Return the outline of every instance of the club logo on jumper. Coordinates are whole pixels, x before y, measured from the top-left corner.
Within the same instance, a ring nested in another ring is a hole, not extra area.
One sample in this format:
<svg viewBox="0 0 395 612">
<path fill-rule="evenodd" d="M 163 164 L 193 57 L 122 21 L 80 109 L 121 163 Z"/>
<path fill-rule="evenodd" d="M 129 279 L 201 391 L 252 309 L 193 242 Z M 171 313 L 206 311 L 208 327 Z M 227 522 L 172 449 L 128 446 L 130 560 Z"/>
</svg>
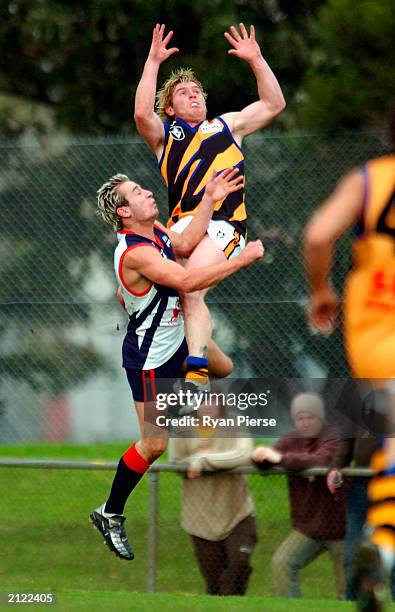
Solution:
<svg viewBox="0 0 395 612">
<path fill-rule="evenodd" d="M 172 315 L 169 321 L 169 325 L 175 325 L 178 321 L 181 309 L 180 299 L 177 299 L 175 306 L 172 312 Z"/>
<path fill-rule="evenodd" d="M 169 247 L 171 246 L 171 242 L 169 237 L 164 235 L 162 239 L 165 244 Z"/>
<path fill-rule="evenodd" d="M 175 140 L 180 141 L 184 139 L 185 138 L 185 134 L 182 127 L 177 125 L 173 122 L 170 127 L 169 130 L 170 133 Z"/>
<path fill-rule="evenodd" d="M 203 134 L 206 134 L 220 132 L 223 130 L 223 126 L 219 120 L 215 119 L 211 121 L 205 121 L 201 126 L 201 130 Z"/>
<path fill-rule="evenodd" d="M 216 236 L 220 239 L 224 238 L 226 234 L 221 230 L 218 230 Z"/>
</svg>

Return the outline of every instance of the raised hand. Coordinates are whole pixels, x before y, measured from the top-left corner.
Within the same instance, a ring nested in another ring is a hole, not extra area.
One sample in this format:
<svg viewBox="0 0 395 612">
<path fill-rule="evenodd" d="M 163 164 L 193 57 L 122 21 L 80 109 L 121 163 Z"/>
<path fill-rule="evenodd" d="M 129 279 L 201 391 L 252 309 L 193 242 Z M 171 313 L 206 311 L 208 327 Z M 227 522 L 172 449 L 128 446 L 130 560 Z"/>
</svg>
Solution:
<svg viewBox="0 0 395 612">
<path fill-rule="evenodd" d="M 240 30 L 240 34 L 235 26 L 229 26 L 230 33 L 225 31 L 224 36 L 233 48 L 227 51 L 229 54 L 234 55 L 240 59 L 244 60 L 249 63 L 261 57 L 261 51 L 259 46 L 255 39 L 255 30 L 253 25 L 250 26 L 250 31 L 248 35 L 244 23 L 239 23 Z"/>
<path fill-rule="evenodd" d="M 206 185 L 205 193 L 216 202 L 225 198 L 230 193 L 232 193 L 240 189 L 244 186 L 244 176 L 239 174 L 239 168 L 228 168 L 219 174 L 214 170 L 209 180 Z"/>
<path fill-rule="evenodd" d="M 153 31 L 151 47 L 149 53 L 148 58 L 152 61 L 156 62 L 160 64 L 173 54 L 179 52 L 179 49 L 175 47 L 167 49 L 167 46 L 173 35 L 173 31 L 169 31 L 164 38 L 165 26 L 163 23 L 162 25 L 156 24 L 156 25 Z"/>
</svg>

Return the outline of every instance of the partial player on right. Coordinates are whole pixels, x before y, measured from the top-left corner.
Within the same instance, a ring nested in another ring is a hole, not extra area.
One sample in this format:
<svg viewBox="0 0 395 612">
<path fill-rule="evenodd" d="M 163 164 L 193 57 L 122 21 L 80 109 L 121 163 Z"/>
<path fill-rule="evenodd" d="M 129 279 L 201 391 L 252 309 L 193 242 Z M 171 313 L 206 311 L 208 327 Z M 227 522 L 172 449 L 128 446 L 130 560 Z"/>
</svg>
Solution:
<svg viewBox="0 0 395 612">
<path fill-rule="evenodd" d="M 306 266 L 310 284 L 310 304 L 309 319 L 312 326 L 322 333 L 329 334 L 333 331 L 336 319 L 337 297 L 329 280 L 336 240 L 351 226 L 356 226 L 356 235 L 353 246 L 354 266 L 346 282 L 344 302 L 345 345 L 354 378 L 368 379 L 373 388 L 387 395 L 388 422 L 393 424 L 381 448 L 372 457 L 372 467 L 378 473 L 369 484 L 370 508 L 368 512 L 368 530 L 373 547 L 368 545 L 360 552 L 360 561 L 356 567 L 355 582 L 361 610 L 379 610 L 382 587 L 378 550 L 383 565 L 389 570 L 395 563 L 395 430 L 395 200 L 395 104 L 391 104 L 389 116 L 390 137 L 393 149 L 391 154 L 370 160 L 344 177 L 334 192 L 313 217 L 306 228 L 304 249 Z"/>
</svg>

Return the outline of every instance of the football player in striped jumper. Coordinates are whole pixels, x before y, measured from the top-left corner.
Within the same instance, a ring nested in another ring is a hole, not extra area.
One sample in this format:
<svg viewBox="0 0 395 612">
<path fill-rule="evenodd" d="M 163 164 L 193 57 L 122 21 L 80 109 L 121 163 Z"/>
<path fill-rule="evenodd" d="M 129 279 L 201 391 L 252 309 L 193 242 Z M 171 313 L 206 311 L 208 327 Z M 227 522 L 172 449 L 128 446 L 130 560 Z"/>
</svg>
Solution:
<svg viewBox="0 0 395 612">
<path fill-rule="evenodd" d="M 186 269 L 176 262 L 176 255 L 187 256 L 204 234 L 216 203 L 243 187 L 244 179 L 237 169 L 230 168 L 217 175 L 213 172 L 208 182 L 198 214 L 184 232 L 177 234 L 157 222 L 158 210 L 153 194 L 122 174 L 115 175 L 98 190 L 98 208 L 103 218 L 117 230 L 118 242 L 114 258 L 115 272 L 119 287 L 119 295 L 129 316 L 129 324 L 123 344 L 123 364 L 132 390 L 140 425 L 142 438 L 125 452 L 119 462 L 108 500 L 91 513 L 91 520 L 103 535 L 109 548 L 121 558 L 131 560 L 134 556 L 125 532 L 123 511 L 127 499 L 151 463 L 164 452 L 167 444 L 167 431 L 147 422 L 147 416 L 162 382 L 182 376 L 183 363 L 188 354 L 184 333 L 184 326 L 180 303 L 179 292 L 190 292 L 212 286 L 239 270 L 260 259 L 264 255 L 261 241 L 250 242 L 240 254 L 232 259 L 190 270 Z M 223 376 L 229 373 L 229 362 L 222 360 L 222 353 L 214 347 L 214 374 Z"/>
<path fill-rule="evenodd" d="M 244 158 L 241 148 L 243 138 L 264 128 L 285 108 L 285 101 L 276 78 L 262 55 L 252 25 L 248 33 L 243 23 L 239 29 L 232 26 L 225 36 L 231 47 L 228 53 L 248 63 L 256 79 L 259 99 L 238 112 L 228 112 L 211 120 L 207 120 L 206 95 L 200 82 L 190 69 L 175 70 L 156 95 L 158 73 L 161 63 L 179 50 L 175 47 L 167 48 L 173 34 L 172 30 L 165 35 L 165 26 L 157 24 L 153 31 L 152 42 L 135 98 L 135 120 L 138 131 L 157 158 L 161 174 L 168 188 L 169 214 L 168 227 L 179 233 L 190 223 L 197 211 L 203 196 L 205 187 L 213 169 L 219 172 L 229 167 L 236 167 L 244 175 Z M 247 223 L 244 189 L 229 194 L 222 200 L 217 202 L 206 234 L 184 263 L 187 270 L 224 261 L 238 254 L 245 246 Z M 204 300 L 207 288 L 188 293 L 182 292 L 182 297 L 189 353 L 187 361 L 186 381 L 200 389 L 209 387 L 207 363 L 207 350 L 212 331 L 211 317 Z"/>
<path fill-rule="evenodd" d="M 378 407 L 381 400 L 386 408 L 386 429 L 384 425 L 382 445 L 372 456 L 371 466 L 375 473 L 367 488 L 370 505 L 367 515 L 366 531 L 370 538 L 363 540 L 356 558 L 353 588 L 357 596 L 359 610 L 382 610 L 385 592 L 383 569 L 391 571 L 395 565 L 395 437 L 394 433 L 395 411 L 395 104 L 393 100 L 388 109 L 389 137 L 392 147 L 388 154 L 368 161 L 361 167 L 353 170 L 342 178 L 338 186 L 312 218 L 306 228 L 304 249 L 307 270 L 310 283 L 310 304 L 309 317 L 311 325 L 320 332 L 329 335 L 335 328 L 338 300 L 330 281 L 336 242 L 349 228 L 354 227 L 353 254 L 354 264 L 347 278 L 344 295 L 344 341 L 353 377 L 359 379 L 375 391 Z"/>
</svg>

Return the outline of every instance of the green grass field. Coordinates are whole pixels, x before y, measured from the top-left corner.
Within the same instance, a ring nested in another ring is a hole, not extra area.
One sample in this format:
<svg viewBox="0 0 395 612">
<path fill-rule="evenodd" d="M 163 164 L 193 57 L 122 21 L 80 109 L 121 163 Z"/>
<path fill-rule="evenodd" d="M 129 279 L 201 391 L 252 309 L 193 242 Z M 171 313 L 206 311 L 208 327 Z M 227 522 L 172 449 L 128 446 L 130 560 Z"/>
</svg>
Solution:
<svg viewBox="0 0 395 612">
<path fill-rule="evenodd" d="M 323 612 L 350 611 L 355 608 L 349 603 L 326 600 L 288 600 L 276 598 L 266 599 L 259 597 L 246 596 L 242 598 L 230 597 L 224 598 L 201 595 L 184 595 L 178 594 L 166 595 L 160 594 L 148 595 L 119 591 L 88 591 L 77 590 L 73 591 L 61 591 L 56 594 L 56 612 L 71 610 L 93 610 L 97 612 L 107 612 L 113 610 L 137 610 L 141 612 L 145 612 L 160 610 L 160 612 L 209 612 L 255 612 L 259 610 L 270 612 L 287 612 L 291 610 L 297 612 Z M 29 609 L 43 609 L 38 605 L 29 605 Z"/>
<path fill-rule="evenodd" d="M 264 610 L 276 612 L 289 612 L 290 602 L 275 598 L 265 602 L 262 598 L 254 597 L 237 598 L 233 597 L 225 598 L 203 596 L 183 595 L 132 595 L 125 593 L 116 593 L 120 607 L 124 603 L 125 607 L 129 605 L 137 610 L 146 610 L 159 609 L 164 612 L 172 612 L 176 609 L 181 611 L 218 612 L 226 611 L 231 612 L 240 610 L 254 612 L 258 610 Z M 344 603 L 333 606 L 333 602 L 323 601 L 302 601 L 292 600 L 292 610 L 301 611 L 310 610 L 316 612 L 339 609 L 343 610 L 352 609 L 350 605 Z M 107 604 L 111 605 L 112 597 L 107 593 L 101 593 L 89 598 L 95 606 L 95 610 L 105 610 L 105 607 L 99 607 Z M 65 602 L 67 606 L 67 595 L 70 603 L 82 601 L 87 594 L 81 593 L 67 594 Z"/>
<path fill-rule="evenodd" d="M 154 606 L 163 611 L 175 607 L 180 610 L 210 610 L 215 600 L 204 596 L 204 584 L 195 562 L 188 535 L 179 527 L 180 477 L 174 474 L 161 474 L 159 487 L 159 510 L 156 591 L 162 595 L 146 596 L 148 561 L 147 553 L 149 505 L 149 478 L 144 478 L 126 507 L 128 534 L 137 555 L 133 562 L 120 561 L 103 545 L 100 534 L 88 523 L 89 512 L 106 498 L 113 473 L 106 471 L 59 470 L 51 469 L 0 468 L 1 529 L 2 533 L 0 552 L 0 591 L 11 590 L 29 592 L 54 592 L 58 594 L 58 609 L 144 609 Z M 216 610 L 285 610 L 290 605 L 281 600 L 270 599 L 270 556 L 289 530 L 287 493 L 284 478 L 280 476 L 265 478 L 251 476 L 250 485 L 256 506 L 260 540 L 253 556 L 254 570 L 246 599 L 217 599 Z M 292 602 L 292 610 L 335 610 L 349 607 L 334 600 L 334 582 L 329 558 L 325 554 L 302 573 L 303 596 L 314 601 Z M 84 447 L 48 445 L 44 446 L 0 447 L 0 456 L 65 459 L 116 460 L 125 448 L 123 444 Z"/>
</svg>

